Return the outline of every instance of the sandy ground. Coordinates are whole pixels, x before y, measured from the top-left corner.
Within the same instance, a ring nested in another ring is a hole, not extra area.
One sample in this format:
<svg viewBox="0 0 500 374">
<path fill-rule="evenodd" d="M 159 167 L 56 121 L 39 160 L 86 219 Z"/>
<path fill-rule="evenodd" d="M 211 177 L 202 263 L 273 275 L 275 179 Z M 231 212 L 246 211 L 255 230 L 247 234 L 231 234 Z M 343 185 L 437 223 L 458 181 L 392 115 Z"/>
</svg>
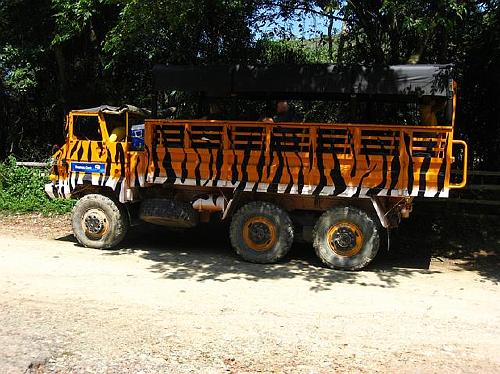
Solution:
<svg viewBox="0 0 500 374">
<path fill-rule="evenodd" d="M 491 237 L 491 230 L 450 238 L 441 225 L 425 225 L 426 215 L 413 221 L 419 228 L 412 238 L 404 229 L 396 241 L 401 251 L 385 254 L 364 272 L 341 272 L 323 268 L 308 246 L 296 245 L 285 262 L 272 265 L 259 265 L 242 262 L 234 255 L 225 237 L 224 229 L 210 227 L 184 233 L 161 230 L 134 230 L 120 250 L 98 251 L 77 246 L 69 231 L 68 217 L 45 218 L 33 215 L 0 217 L 0 373 L 151 373 L 166 372 L 241 373 L 250 372 L 319 373 L 344 372 L 491 373 L 500 372 L 500 312 L 498 237 Z"/>
</svg>

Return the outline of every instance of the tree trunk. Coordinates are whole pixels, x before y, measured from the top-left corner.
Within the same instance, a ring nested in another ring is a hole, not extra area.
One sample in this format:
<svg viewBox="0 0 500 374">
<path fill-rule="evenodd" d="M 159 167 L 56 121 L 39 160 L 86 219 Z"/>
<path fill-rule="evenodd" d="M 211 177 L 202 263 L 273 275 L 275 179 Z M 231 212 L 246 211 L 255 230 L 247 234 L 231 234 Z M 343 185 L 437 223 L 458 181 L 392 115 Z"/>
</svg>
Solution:
<svg viewBox="0 0 500 374">
<path fill-rule="evenodd" d="M 352 6 L 352 10 L 355 14 L 361 28 L 363 29 L 368 41 L 369 50 L 368 57 L 371 61 L 366 62 L 377 64 L 382 64 L 386 62 L 386 57 L 384 52 L 380 30 L 378 26 L 380 17 L 375 16 L 379 14 L 380 6 L 372 6 L 371 9 L 367 9 L 365 4 L 358 1 L 350 0 L 349 2 Z"/>
<path fill-rule="evenodd" d="M 64 54 L 61 45 L 56 45 L 54 49 L 55 57 L 56 62 L 57 66 L 59 85 L 59 94 L 61 105 L 65 113 L 68 110 L 67 105 L 67 83 L 66 68 L 66 64 Z"/>
<path fill-rule="evenodd" d="M 344 50 L 345 40 L 347 33 L 347 20 L 349 16 L 350 7 L 348 2 L 345 6 L 344 17 L 343 24 L 342 22 L 342 27 L 339 38 L 339 45 L 337 53 L 337 65 L 342 65 L 343 63 L 343 56 Z"/>
<path fill-rule="evenodd" d="M 7 134 L 8 122 L 7 101 L 4 87 L 0 79 L 0 161 L 4 159 L 7 155 Z"/>
<path fill-rule="evenodd" d="M 334 19 L 331 17 L 329 17 L 328 32 L 328 50 L 329 62 L 333 63 L 333 29 Z"/>
</svg>

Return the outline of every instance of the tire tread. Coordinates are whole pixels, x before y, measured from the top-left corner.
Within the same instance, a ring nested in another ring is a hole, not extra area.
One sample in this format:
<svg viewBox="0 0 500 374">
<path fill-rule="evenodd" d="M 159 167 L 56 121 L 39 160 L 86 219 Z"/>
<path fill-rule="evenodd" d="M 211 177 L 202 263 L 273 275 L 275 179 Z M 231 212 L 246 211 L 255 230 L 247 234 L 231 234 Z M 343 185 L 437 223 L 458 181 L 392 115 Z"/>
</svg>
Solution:
<svg viewBox="0 0 500 374">
<path fill-rule="evenodd" d="M 379 245 L 379 239 L 378 226 L 370 215 L 361 209 L 349 206 L 342 206 L 333 208 L 323 213 L 318 220 L 313 230 L 313 246 L 317 256 L 325 265 L 336 269 L 352 271 L 359 270 L 363 268 L 369 264 L 377 254 Z M 370 256 L 363 256 L 361 261 L 351 266 L 337 266 L 331 263 L 328 258 L 325 257 L 326 251 L 322 250 L 318 232 L 321 229 L 320 224 L 325 217 L 340 209 L 346 209 L 349 211 L 354 211 L 354 213 L 363 219 L 373 229 L 373 234 L 376 238 L 376 249 L 370 253 Z"/>
<path fill-rule="evenodd" d="M 99 194 L 88 194 L 80 198 L 75 205 L 72 214 L 72 225 L 74 234 L 79 243 L 88 248 L 103 249 L 108 249 L 116 246 L 124 239 L 129 227 L 129 221 L 125 207 L 113 199 L 107 196 Z M 79 221 L 81 221 L 81 215 L 88 204 L 91 207 L 101 207 L 108 208 L 112 214 L 108 218 L 113 226 L 113 236 L 103 241 L 94 241 L 87 238 L 79 225 Z"/>
<path fill-rule="evenodd" d="M 230 241 L 237 254 L 248 262 L 257 263 L 275 263 L 287 255 L 293 243 L 294 232 L 293 228 L 293 224 L 288 214 L 283 210 L 277 206 L 271 203 L 259 201 L 254 201 L 243 205 L 234 215 L 230 227 Z M 259 210 L 265 214 L 279 217 L 281 222 L 280 230 L 284 230 L 283 235 L 279 235 L 280 244 L 276 250 L 271 250 L 267 257 L 259 256 L 255 256 L 252 250 L 247 250 L 244 244 L 240 242 L 240 235 L 241 227 L 236 223 L 241 219 L 247 215 Z"/>
</svg>

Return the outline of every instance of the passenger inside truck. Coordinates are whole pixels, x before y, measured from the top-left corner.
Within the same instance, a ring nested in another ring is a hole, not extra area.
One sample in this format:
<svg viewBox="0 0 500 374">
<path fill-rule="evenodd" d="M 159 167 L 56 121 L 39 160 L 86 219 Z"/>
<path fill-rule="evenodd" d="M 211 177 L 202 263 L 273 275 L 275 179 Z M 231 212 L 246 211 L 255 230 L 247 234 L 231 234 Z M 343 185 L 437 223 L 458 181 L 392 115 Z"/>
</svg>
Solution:
<svg viewBox="0 0 500 374">
<path fill-rule="evenodd" d="M 209 104 L 208 112 L 210 113 L 200 118 L 206 120 L 223 120 L 227 119 L 227 116 L 221 104 L 216 102 L 213 102 Z"/>
<path fill-rule="evenodd" d="M 429 126 L 436 126 L 443 121 L 444 112 L 443 112 L 446 106 L 446 100 L 440 100 L 436 98 L 429 96 L 423 96 L 420 106 L 421 124 Z"/>
<path fill-rule="evenodd" d="M 118 114 L 104 114 L 108 134 L 110 142 L 122 142 L 126 140 L 126 115 L 124 114 L 116 115 Z"/>
<path fill-rule="evenodd" d="M 258 120 L 265 122 L 279 123 L 280 122 L 298 122 L 298 116 L 296 116 L 294 112 L 290 107 L 289 102 L 285 100 L 281 100 L 276 102 L 276 108 L 275 112 L 272 117 L 266 116 L 267 117 L 262 117 Z"/>
</svg>

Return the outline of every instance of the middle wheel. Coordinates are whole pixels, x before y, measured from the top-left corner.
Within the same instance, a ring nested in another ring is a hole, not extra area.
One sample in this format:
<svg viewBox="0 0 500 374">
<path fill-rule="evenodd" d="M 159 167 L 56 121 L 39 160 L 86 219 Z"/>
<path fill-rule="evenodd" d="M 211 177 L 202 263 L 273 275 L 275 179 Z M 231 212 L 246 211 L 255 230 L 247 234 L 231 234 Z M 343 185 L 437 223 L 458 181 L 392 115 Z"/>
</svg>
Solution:
<svg viewBox="0 0 500 374">
<path fill-rule="evenodd" d="M 291 219 L 285 211 L 274 204 L 256 201 L 247 204 L 240 208 L 233 216 L 230 227 L 230 237 L 231 243 L 237 253 L 244 259 L 251 262 L 260 263 L 272 263 L 278 261 L 286 255 L 292 246 L 294 233 Z"/>
</svg>

